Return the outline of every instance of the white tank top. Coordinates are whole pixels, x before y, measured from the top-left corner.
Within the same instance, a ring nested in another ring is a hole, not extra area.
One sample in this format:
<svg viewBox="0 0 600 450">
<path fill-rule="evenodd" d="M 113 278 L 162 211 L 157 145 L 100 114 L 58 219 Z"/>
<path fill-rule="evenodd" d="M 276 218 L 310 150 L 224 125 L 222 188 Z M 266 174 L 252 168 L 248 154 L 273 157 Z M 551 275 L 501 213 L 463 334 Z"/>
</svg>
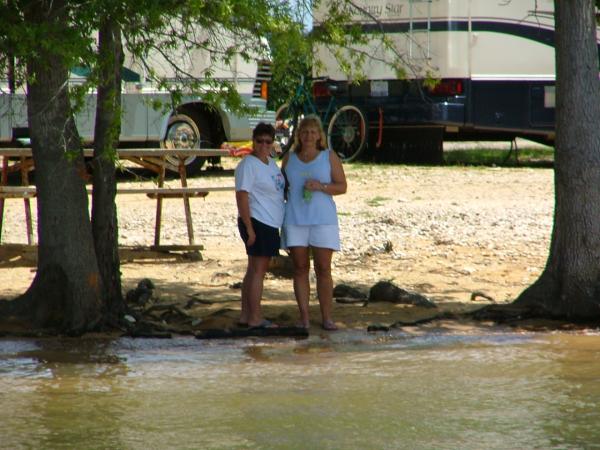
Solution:
<svg viewBox="0 0 600 450">
<path fill-rule="evenodd" d="M 284 171 L 289 183 L 285 213 L 284 224 L 289 225 L 338 225 L 338 220 L 336 206 L 332 196 L 316 190 L 307 199 L 303 194 L 305 182 L 310 179 L 315 179 L 323 183 L 331 183 L 331 167 L 329 149 L 320 151 L 315 159 L 307 163 L 302 162 L 294 152 L 291 153 Z"/>
</svg>

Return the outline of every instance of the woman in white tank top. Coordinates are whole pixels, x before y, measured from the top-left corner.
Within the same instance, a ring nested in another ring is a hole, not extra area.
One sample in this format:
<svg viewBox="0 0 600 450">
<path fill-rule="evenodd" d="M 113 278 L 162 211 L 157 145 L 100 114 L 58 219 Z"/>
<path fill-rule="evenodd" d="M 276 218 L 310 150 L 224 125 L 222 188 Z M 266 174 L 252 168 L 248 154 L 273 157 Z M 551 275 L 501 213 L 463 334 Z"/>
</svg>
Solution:
<svg viewBox="0 0 600 450">
<path fill-rule="evenodd" d="M 347 185 L 341 160 L 334 152 L 326 148 L 326 138 L 319 118 L 315 116 L 307 116 L 300 123 L 297 130 L 293 150 L 284 157 L 282 168 L 289 184 L 282 235 L 282 246 L 289 250 L 294 268 L 294 291 L 300 314 L 300 326 L 306 328 L 310 326 L 309 304 L 310 292 L 309 273 L 311 252 L 317 281 L 317 294 L 319 301 L 323 329 L 336 331 L 337 327 L 332 318 L 333 294 L 333 282 L 331 272 L 331 263 L 333 252 L 340 249 L 339 230 L 336 207 L 333 196 L 346 193 Z"/>
</svg>

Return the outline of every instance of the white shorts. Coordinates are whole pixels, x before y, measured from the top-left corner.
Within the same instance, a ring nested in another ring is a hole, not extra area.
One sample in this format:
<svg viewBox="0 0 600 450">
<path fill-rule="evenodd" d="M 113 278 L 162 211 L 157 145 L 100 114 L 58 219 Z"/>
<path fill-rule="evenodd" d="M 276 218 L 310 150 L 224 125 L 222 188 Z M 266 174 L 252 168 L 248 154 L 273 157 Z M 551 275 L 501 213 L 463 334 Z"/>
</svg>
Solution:
<svg viewBox="0 0 600 450">
<path fill-rule="evenodd" d="M 283 225 L 282 230 L 282 248 L 287 249 L 290 247 L 311 247 L 326 248 L 338 251 L 340 250 L 339 225 Z"/>
</svg>

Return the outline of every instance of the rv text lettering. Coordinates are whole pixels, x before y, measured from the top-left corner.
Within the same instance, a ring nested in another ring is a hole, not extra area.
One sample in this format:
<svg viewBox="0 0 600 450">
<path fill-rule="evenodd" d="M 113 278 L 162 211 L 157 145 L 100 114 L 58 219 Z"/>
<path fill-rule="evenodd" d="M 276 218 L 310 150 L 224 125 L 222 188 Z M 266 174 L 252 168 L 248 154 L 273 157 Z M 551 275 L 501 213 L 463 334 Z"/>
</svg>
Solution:
<svg viewBox="0 0 600 450">
<path fill-rule="evenodd" d="M 383 5 L 368 5 L 362 4 L 364 5 L 359 5 L 355 6 L 349 5 L 346 7 L 352 12 L 366 18 L 380 18 L 383 11 Z"/>
<path fill-rule="evenodd" d="M 387 3 L 385 6 L 385 10 L 388 17 L 393 17 L 400 16 L 404 5 L 397 3 Z"/>
<path fill-rule="evenodd" d="M 382 12 L 383 8 L 382 5 L 364 5 L 363 7 L 367 15 L 369 15 L 375 17 L 381 17 Z"/>
</svg>

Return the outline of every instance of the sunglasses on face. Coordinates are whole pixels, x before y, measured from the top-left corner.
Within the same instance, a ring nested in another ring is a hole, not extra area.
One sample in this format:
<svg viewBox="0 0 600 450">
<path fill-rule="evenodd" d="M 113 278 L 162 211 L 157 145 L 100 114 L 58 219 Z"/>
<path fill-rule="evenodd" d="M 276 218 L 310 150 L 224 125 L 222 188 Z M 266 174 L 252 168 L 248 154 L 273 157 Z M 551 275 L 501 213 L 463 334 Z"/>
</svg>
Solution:
<svg viewBox="0 0 600 450">
<path fill-rule="evenodd" d="M 270 145 L 273 144 L 273 140 L 269 139 L 255 139 L 255 142 L 258 144 L 266 144 Z"/>
</svg>

